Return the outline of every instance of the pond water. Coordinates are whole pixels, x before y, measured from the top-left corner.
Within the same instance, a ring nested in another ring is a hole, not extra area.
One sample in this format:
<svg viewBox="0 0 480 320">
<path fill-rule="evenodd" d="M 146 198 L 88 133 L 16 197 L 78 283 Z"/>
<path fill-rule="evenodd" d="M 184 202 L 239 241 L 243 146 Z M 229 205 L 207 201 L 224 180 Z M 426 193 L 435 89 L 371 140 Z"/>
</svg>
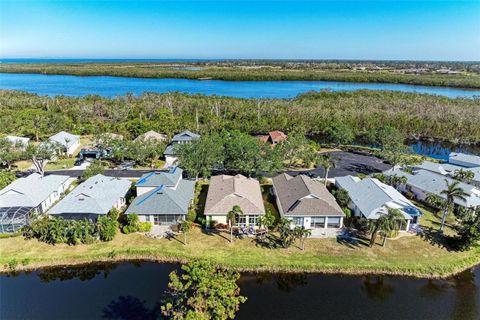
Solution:
<svg viewBox="0 0 480 320">
<path fill-rule="evenodd" d="M 120 77 L 98 76 L 85 77 L 62 75 L 23 74 L 12 74 L 0 73 L 0 89 L 20 90 L 43 95 L 52 95 L 81 96 L 91 94 L 95 94 L 108 97 L 119 96 L 129 93 L 139 95 L 145 92 L 155 92 L 160 93 L 177 91 L 194 94 L 200 94 L 226 96 L 242 98 L 292 98 L 304 92 L 325 90 L 340 91 L 350 91 L 363 89 L 376 90 L 388 90 L 432 94 L 456 98 L 456 97 L 471 98 L 475 96 L 480 96 L 480 89 L 473 90 L 454 88 L 397 84 L 367 83 L 334 82 L 320 81 L 240 81 L 236 82 L 216 80 L 159 79 L 149 79 Z"/>
<path fill-rule="evenodd" d="M 466 320 L 480 319 L 480 269 L 474 269 L 447 280 L 433 280 L 380 276 L 359 276 L 247 273 L 242 275 L 240 282 L 241 293 L 249 300 L 241 306 L 236 319 L 437 319 L 459 319 Z M 11 276 L 1 275 L 1 298 L 0 319 L 159 319 L 159 302 L 168 282 L 168 274 L 179 266 L 172 264 L 138 263 L 123 263 L 116 265 L 96 265 L 45 270 Z"/>
<path fill-rule="evenodd" d="M 424 155 L 433 158 L 443 160 L 448 160 L 448 157 L 451 152 L 459 152 L 463 153 L 476 155 L 480 155 L 480 143 L 475 144 L 477 145 L 456 144 L 448 142 L 421 141 L 410 141 L 408 143 L 413 152 L 420 155 Z"/>
</svg>

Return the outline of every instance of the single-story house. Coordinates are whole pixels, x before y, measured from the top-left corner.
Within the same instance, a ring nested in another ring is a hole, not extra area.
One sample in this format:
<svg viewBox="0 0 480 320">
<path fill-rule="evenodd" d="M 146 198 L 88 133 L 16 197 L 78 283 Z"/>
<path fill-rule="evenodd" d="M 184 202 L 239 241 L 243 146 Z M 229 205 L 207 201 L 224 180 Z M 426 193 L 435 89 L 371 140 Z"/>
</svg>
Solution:
<svg viewBox="0 0 480 320">
<path fill-rule="evenodd" d="M 347 190 L 350 200 L 348 206 L 352 211 L 353 215 L 359 217 L 363 217 L 370 220 L 378 219 L 381 215 L 387 213 L 388 208 L 399 209 L 403 216 L 406 222 L 401 230 L 409 230 L 411 223 L 417 223 L 421 212 L 416 206 L 393 187 L 385 184 L 374 178 L 369 178 L 361 179 L 357 177 L 349 176 L 335 178 L 335 183 L 337 188 Z"/>
<path fill-rule="evenodd" d="M 189 208 L 193 201 L 195 189 L 195 182 L 182 179 L 182 169 L 174 167 L 167 172 L 153 172 L 142 176 L 136 184 L 137 196 L 133 201 L 126 211 L 126 214 L 138 214 L 140 221 L 149 222 L 155 225 L 172 225 L 186 219 Z"/>
<path fill-rule="evenodd" d="M 333 196 L 321 182 L 312 180 L 309 176 L 304 175 L 290 176 L 289 174 L 283 173 L 273 178 L 273 191 L 276 197 L 276 201 L 279 212 L 281 216 L 291 220 L 296 226 L 300 226 L 307 229 L 324 228 L 341 228 L 343 225 L 343 219 L 345 215 Z"/>
<path fill-rule="evenodd" d="M 440 163 L 429 161 L 425 161 L 422 163 L 413 167 L 416 169 L 421 169 L 446 176 L 454 177 L 457 170 L 469 171 L 473 172 L 473 179 L 468 183 L 476 186 L 480 188 L 480 167 L 465 167 L 450 163 Z"/>
<path fill-rule="evenodd" d="M 398 169 L 397 170 L 385 172 L 386 175 L 393 176 L 406 177 L 407 181 L 406 185 L 401 185 L 396 188 L 402 192 L 412 192 L 416 199 L 423 201 L 431 194 L 435 194 L 440 197 L 445 199 L 445 196 L 441 192 L 447 188 L 447 184 L 445 180 L 450 184 L 458 181 L 443 175 L 422 169 L 413 170 L 413 175 L 402 170 Z M 467 208 L 480 206 L 480 189 L 479 189 L 472 185 L 461 182 L 457 185 L 466 192 L 468 195 L 465 200 L 456 199 L 454 204 Z"/>
<path fill-rule="evenodd" d="M 138 136 L 135 140 L 136 141 L 142 141 L 151 139 L 154 140 L 161 142 L 166 141 L 168 140 L 168 136 L 164 134 L 156 132 L 156 131 L 151 130 L 146 132 L 145 133 Z"/>
<path fill-rule="evenodd" d="M 49 136 L 49 141 L 60 145 L 64 147 L 64 151 L 66 152 L 67 156 L 71 156 L 76 150 L 80 145 L 80 136 L 71 134 L 64 131 L 62 131 L 50 137 Z"/>
<path fill-rule="evenodd" d="M 44 214 L 54 203 L 60 199 L 61 194 L 67 190 L 73 180 L 69 176 L 55 175 L 51 175 L 43 176 L 37 173 L 34 173 L 26 177 L 17 179 L 7 186 L 0 190 L 0 232 L 8 232 L 15 231 L 28 222 L 28 215 L 33 214 Z"/>
<path fill-rule="evenodd" d="M 126 196 L 131 186 L 130 180 L 104 176 L 101 173 L 91 177 L 79 185 L 48 211 L 48 215 L 60 217 L 68 219 L 87 219 L 96 221 L 99 216 L 106 215 L 113 208 L 120 210 L 126 203 Z"/>
<path fill-rule="evenodd" d="M 252 178 L 248 178 L 239 174 L 234 176 L 224 175 L 213 176 L 210 181 L 205 207 L 205 216 L 209 219 L 218 223 L 227 224 L 227 214 L 232 210 L 234 206 L 239 206 L 243 214 L 237 217 L 237 226 L 243 227 L 246 226 L 257 226 L 257 221 L 258 217 L 264 215 L 265 211 L 262 194 L 259 182 Z"/>
<path fill-rule="evenodd" d="M 471 154 L 457 153 L 450 153 L 448 163 L 460 166 L 467 168 L 471 168 L 480 167 L 480 156 L 470 155 Z"/>
<path fill-rule="evenodd" d="M 271 131 L 266 135 L 262 135 L 258 136 L 258 139 L 263 142 L 267 143 L 267 142 L 273 145 L 275 145 L 287 139 L 288 137 L 286 134 L 281 131 Z"/>
<path fill-rule="evenodd" d="M 171 142 L 166 148 L 164 152 L 165 159 L 168 164 L 172 164 L 177 160 L 175 147 L 178 145 L 190 143 L 195 140 L 200 139 L 200 135 L 199 135 L 188 130 L 187 130 L 175 135 L 174 136 L 171 141 Z"/>
<path fill-rule="evenodd" d="M 3 138 L 5 139 L 15 146 L 25 148 L 28 144 L 30 139 L 26 137 L 22 137 L 9 135 Z"/>
</svg>

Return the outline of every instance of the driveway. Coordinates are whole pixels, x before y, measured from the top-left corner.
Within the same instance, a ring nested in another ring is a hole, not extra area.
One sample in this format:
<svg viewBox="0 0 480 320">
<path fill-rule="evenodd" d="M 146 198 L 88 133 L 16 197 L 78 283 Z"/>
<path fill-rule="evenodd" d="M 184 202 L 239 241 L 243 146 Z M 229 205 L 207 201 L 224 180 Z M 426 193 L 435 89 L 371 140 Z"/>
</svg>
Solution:
<svg viewBox="0 0 480 320">
<path fill-rule="evenodd" d="M 391 169 L 391 165 L 384 163 L 383 160 L 373 156 L 341 151 L 330 152 L 335 162 L 335 168 L 331 168 L 329 171 L 329 178 L 340 177 L 350 175 L 356 175 L 359 173 L 367 175 L 382 172 Z M 297 175 L 301 173 L 310 173 L 316 176 L 324 177 L 324 168 L 316 168 L 310 170 L 288 171 L 286 172 L 292 175 Z"/>
</svg>

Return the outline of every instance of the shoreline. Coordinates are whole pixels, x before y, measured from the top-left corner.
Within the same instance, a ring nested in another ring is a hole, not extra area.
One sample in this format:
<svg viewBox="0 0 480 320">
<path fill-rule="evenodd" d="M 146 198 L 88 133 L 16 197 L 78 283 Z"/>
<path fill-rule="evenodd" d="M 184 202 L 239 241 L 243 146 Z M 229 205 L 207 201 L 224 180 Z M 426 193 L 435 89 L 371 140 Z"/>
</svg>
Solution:
<svg viewBox="0 0 480 320">
<path fill-rule="evenodd" d="M 268 267 L 234 267 L 223 264 L 217 264 L 218 266 L 232 269 L 241 273 L 259 273 L 308 274 L 327 275 L 350 276 L 381 276 L 400 277 L 417 279 L 444 280 L 480 266 L 480 260 L 472 264 L 442 274 L 436 273 L 426 273 L 394 271 L 383 269 L 352 269 L 339 267 L 338 269 L 334 268 L 292 268 L 276 267 L 272 266 Z M 32 272 L 50 269 L 89 266 L 103 264 L 111 264 L 134 263 L 134 262 L 143 263 L 147 262 L 161 264 L 167 263 L 172 264 L 182 264 L 188 262 L 189 259 L 177 257 L 153 257 L 146 255 L 134 255 L 132 256 L 124 256 L 112 258 L 104 257 L 93 260 L 89 259 L 81 259 L 73 261 L 62 261 L 51 263 L 46 262 L 33 264 L 24 266 L 22 264 L 13 270 L 10 270 L 4 266 L 0 266 L 0 276 L 6 276 L 20 272 Z"/>
</svg>

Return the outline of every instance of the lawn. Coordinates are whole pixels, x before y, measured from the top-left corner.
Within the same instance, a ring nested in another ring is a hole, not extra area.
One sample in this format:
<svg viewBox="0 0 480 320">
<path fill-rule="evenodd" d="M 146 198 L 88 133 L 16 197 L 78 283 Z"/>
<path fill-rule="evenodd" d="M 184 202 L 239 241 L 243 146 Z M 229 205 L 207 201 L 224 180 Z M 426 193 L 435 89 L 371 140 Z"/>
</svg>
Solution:
<svg viewBox="0 0 480 320">
<path fill-rule="evenodd" d="M 115 261 L 131 259 L 142 259 L 158 261 L 183 261 L 187 259 L 198 258 L 207 259 L 217 264 L 243 270 L 302 271 L 363 274 L 361 273 L 377 273 L 407 275 L 423 277 L 442 277 L 459 272 L 480 263 L 480 247 L 466 252 L 450 251 L 428 238 L 410 235 L 387 241 L 385 248 L 379 245 L 370 248 L 361 242 L 357 244 L 344 243 L 335 239 L 307 239 L 305 251 L 300 250 L 296 245 L 286 249 L 281 248 L 269 249 L 259 245 L 251 238 L 238 239 L 232 244 L 228 242 L 229 235 L 225 233 L 207 233 L 199 228 L 194 228 L 188 236 L 188 246 L 183 245 L 183 236 L 179 236 L 175 239 L 151 239 L 139 234 L 118 234 L 112 242 L 76 246 L 60 245 L 53 246 L 34 240 L 25 240 L 21 237 L 0 239 L 0 266 L 4 271 L 13 266 L 26 269 L 52 265 L 75 264 L 97 261 Z"/>
<path fill-rule="evenodd" d="M 45 169 L 46 171 L 53 170 L 57 170 L 68 169 L 74 167 L 74 164 L 76 160 L 76 158 L 68 158 L 64 159 L 59 159 L 54 161 L 50 161 L 46 164 Z"/>
</svg>

